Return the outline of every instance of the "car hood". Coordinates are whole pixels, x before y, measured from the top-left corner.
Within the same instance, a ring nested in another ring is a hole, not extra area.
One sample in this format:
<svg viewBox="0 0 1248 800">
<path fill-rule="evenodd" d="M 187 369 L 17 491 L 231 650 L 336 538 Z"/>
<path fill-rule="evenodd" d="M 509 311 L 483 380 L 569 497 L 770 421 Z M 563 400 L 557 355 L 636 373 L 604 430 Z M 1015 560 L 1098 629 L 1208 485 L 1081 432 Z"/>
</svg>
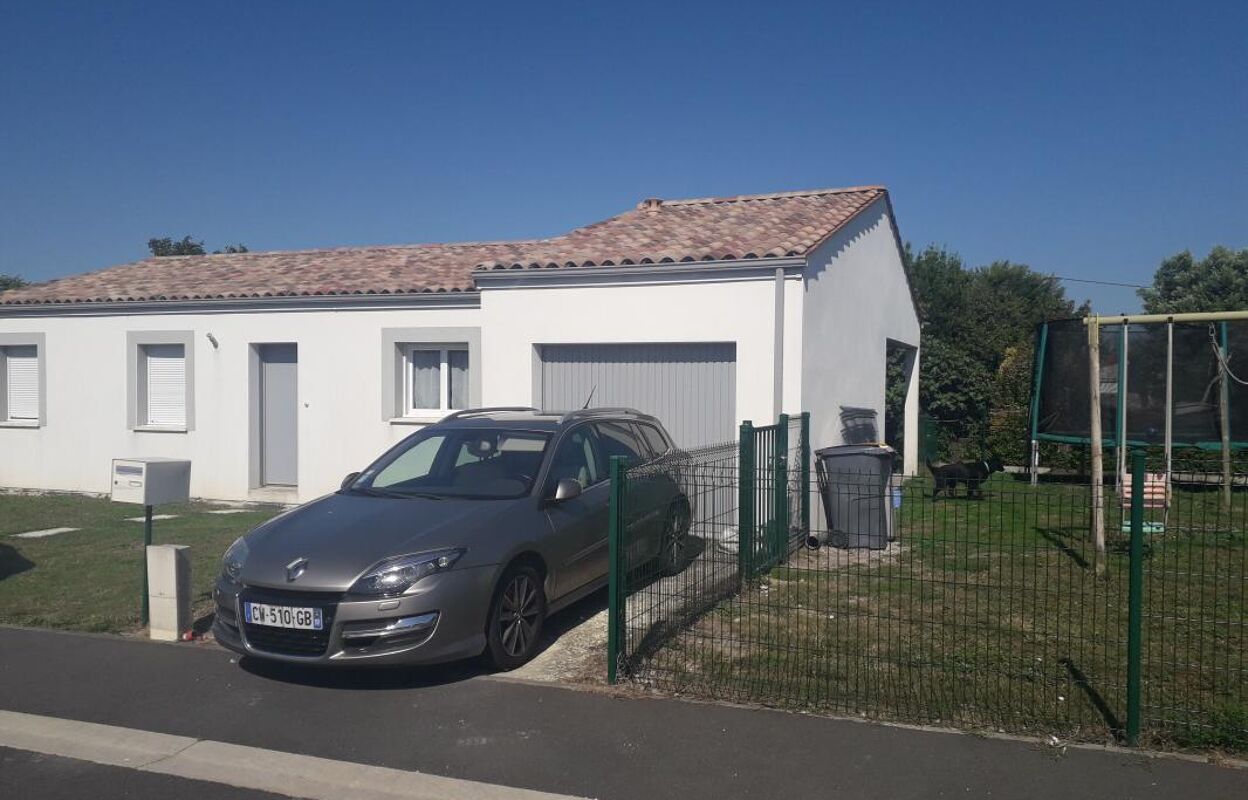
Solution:
<svg viewBox="0 0 1248 800">
<path fill-rule="evenodd" d="M 525 500 L 469 500 L 463 499 L 389 498 L 340 493 L 328 495 L 272 519 L 245 536 L 250 551 L 241 572 L 241 581 L 248 585 L 307 591 L 347 591 L 357 578 L 370 567 L 387 558 L 452 547 L 469 548 L 464 567 L 485 557 L 476 546 L 496 537 L 484 535 Z M 292 582 L 287 579 L 287 566 L 301 557 L 307 561 L 305 572 Z"/>
</svg>

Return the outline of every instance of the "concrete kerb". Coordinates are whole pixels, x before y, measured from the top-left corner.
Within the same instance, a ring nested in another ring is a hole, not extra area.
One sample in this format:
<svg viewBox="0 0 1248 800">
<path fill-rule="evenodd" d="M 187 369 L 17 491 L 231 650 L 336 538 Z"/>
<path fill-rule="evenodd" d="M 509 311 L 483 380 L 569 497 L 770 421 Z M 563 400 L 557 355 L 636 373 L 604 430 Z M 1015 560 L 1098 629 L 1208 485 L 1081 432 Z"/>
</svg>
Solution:
<svg viewBox="0 0 1248 800">
<path fill-rule="evenodd" d="M 336 800 L 342 797 L 373 800 L 575 800 L 569 796 L 363 764 L 87 722 L 0 710 L 0 746 L 147 772 L 317 800 Z"/>
</svg>

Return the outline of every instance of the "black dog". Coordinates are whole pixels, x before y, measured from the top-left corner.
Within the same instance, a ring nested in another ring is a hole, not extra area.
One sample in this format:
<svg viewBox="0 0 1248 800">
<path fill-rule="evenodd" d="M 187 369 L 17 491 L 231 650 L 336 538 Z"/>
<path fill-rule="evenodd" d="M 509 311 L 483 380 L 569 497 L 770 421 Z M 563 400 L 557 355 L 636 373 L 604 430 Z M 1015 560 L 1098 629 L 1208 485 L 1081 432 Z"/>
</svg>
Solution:
<svg viewBox="0 0 1248 800">
<path fill-rule="evenodd" d="M 966 488 L 966 499 L 982 498 L 981 484 L 987 480 L 994 473 L 1003 470 L 1003 464 L 994 458 L 977 462 L 965 462 L 934 466 L 929 461 L 927 465 L 933 476 L 935 483 L 932 499 L 934 502 L 943 491 L 946 497 L 955 497 L 957 484 L 963 484 Z"/>
</svg>

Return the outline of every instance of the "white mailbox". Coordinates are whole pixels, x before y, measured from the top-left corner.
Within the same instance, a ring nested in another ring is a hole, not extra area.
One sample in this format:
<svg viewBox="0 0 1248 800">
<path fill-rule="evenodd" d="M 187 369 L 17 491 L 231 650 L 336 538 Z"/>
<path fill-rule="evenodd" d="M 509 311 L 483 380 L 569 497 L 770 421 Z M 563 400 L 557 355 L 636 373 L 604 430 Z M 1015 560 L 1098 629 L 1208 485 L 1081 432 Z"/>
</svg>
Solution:
<svg viewBox="0 0 1248 800">
<path fill-rule="evenodd" d="M 112 478 L 111 497 L 113 501 L 153 506 L 186 501 L 189 497 L 189 488 L 191 461 L 185 460 L 153 457 L 149 458 L 114 459 L 112 463 Z"/>
</svg>

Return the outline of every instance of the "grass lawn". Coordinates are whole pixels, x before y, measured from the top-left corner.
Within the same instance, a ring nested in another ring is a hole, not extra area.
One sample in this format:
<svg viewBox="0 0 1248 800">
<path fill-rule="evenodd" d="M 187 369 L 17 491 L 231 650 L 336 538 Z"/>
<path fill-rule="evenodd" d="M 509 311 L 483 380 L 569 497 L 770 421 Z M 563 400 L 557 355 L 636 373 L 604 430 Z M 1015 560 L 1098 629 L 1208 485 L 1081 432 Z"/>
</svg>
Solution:
<svg viewBox="0 0 1248 800">
<path fill-rule="evenodd" d="M 55 494 L 42 496 L 0 495 L 0 623 L 104 632 L 125 632 L 139 629 L 143 551 L 143 524 L 125 519 L 142 516 L 143 507 L 76 495 Z M 223 552 L 235 538 L 278 512 L 276 508 L 249 508 L 241 514 L 211 514 L 223 506 L 198 503 L 159 507 L 155 513 L 177 515 L 176 519 L 154 521 L 153 540 L 155 544 L 183 544 L 191 547 L 194 617 L 199 617 L 211 611 L 210 591 Z M 17 538 L 12 534 L 59 527 L 80 529 L 43 538 Z"/>
<path fill-rule="evenodd" d="M 661 650 L 638 664 L 641 678 L 661 687 L 709 697 L 891 719 L 1100 740 L 1112 738 L 1126 721 L 1128 555 L 1113 492 L 1107 494 L 1108 574 L 1097 578 L 1088 530 L 1088 488 L 1068 485 L 1031 486 L 998 476 L 982 500 L 929 500 L 929 484 L 910 483 L 896 518 L 898 542 L 883 552 L 823 550 L 799 553 L 682 630 Z M 1143 737 L 1154 745 L 1248 751 L 1248 495 L 1237 492 L 1231 512 L 1221 510 L 1216 492 L 1178 489 L 1163 532 L 1149 538 L 1143 565 Z M 626 601 L 634 607 L 664 600 L 643 590 Z"/>
</svg>

